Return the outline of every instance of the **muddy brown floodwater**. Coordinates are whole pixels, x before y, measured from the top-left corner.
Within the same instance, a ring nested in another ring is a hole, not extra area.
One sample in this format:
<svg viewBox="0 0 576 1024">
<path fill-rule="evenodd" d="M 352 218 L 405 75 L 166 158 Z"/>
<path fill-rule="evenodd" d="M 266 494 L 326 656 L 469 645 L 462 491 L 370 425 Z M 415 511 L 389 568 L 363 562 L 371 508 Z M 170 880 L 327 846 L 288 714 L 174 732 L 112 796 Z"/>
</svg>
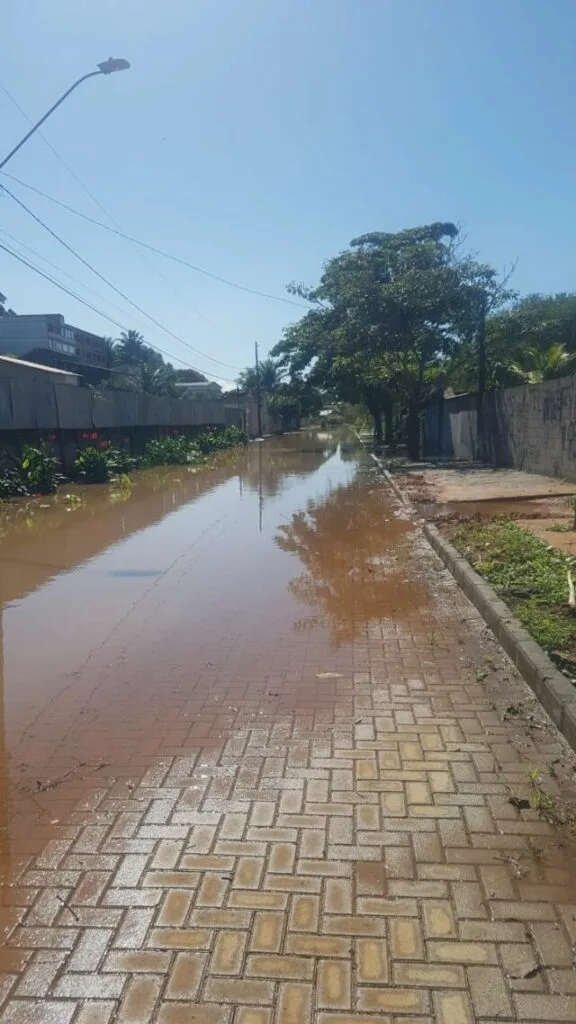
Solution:
<svg viewBox="0 0 576 1024">
<path fill-rule="evenodd" d="M 396 499 L 366 454 L 341 437 L 312 431 L 268 440 L 219 458 L 198 472 L 181 469 L 135 475 L 132 485 L 87 488 L 3 509 L 0 540 L 3 639 L 0 768 L 0 1024 L 86 1024 L 97 1021 L 224 1024 L 361 1020 L 513 1021 L 575 1021 L 576 878 L 574 841 L 576 761 L 559 734 L 424 538 L 411 512 Z"/>
<path fill-rule="evenodd" d="M 421 589 L 403 576 L 397 549 L 409 525 L 396 518 L 366 474 L 358 476 L 358 452 L 327 432 L 283 436 L 219 458 L 213 466 L 194 471 L 181 468 L 135 473 L 131 486 L 66 487 L 53 498 L 8 504 L 0 509 L 1 615 L 0 844 L 3 874 L 9 874 L 13 857 L 38 852 L 60 827 L 82 794 L 92 791 L 102 777 L 131 778 L 161 755 L 180 752 L 182 745 L 221 744 L 233 726 L 258 719 L 262 699 L 279 707 L 320 708 L 334 701 L 335 679 L 317 679 L 318 664 L 328 673 L 352 670 L 354 637 L 368 622 L 392 613 L 396 619 L 423 599 Z"/>
</svg>

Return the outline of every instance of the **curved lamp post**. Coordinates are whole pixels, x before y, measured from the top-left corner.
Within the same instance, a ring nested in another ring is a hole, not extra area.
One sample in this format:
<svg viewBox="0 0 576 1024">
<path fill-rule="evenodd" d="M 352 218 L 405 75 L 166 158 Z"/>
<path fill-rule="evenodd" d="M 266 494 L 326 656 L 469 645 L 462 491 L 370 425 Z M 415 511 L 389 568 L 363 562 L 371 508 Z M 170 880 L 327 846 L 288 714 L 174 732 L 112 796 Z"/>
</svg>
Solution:
<svg viewBox="0 0 576 1024">
<path fill-rule="evenodd" d="M 117 71 L 125 70 L 130 68 L 130 63 L 126 60 L 122 58 L 111 58 L 97 65 L 98 70 L 88 73 L 79 78 L 57 101 L 31 129 L 0 163 L 0 171 L 7 163 L 24 144 L 38 129 L 74 90 L 83 82 L 92 77 L 102 75 L 107 75 Z"/>
</svg>

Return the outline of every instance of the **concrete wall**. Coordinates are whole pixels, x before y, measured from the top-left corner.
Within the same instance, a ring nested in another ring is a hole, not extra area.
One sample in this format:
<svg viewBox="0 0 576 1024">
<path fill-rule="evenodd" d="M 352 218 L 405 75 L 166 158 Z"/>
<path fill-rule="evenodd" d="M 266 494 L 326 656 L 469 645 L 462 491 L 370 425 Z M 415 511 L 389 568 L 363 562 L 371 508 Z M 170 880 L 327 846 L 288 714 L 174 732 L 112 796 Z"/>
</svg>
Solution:
<svg viewBox="0 0 576 1024">
<path fill-rule="evenodd" d="M 492 464 L 576 480 L 576 378 L 569 377 L 533 385 L 527 385 L 490 393 L 486 397 L 486 423 L 488 452 Z M 477 456 L 477 400 L 475 394 L 445 400 L 440 405 L 435 405 L 426 410 L 425 427 L 425 451 L 428 456 L 437 455 L 472 460 Z"/>
<path fill-rule="evenodd" d="M 172 399 L 137 393 L 113 391 L 99 393 L 87 388 L 71 388 L 67 385 L 41 383 L 15 378 L 0 379 L 0 431 L 15 431 L 35 429 L 51 431 L 61 429 L 92 430 L 126 428 L 144 426 L 170 428 L 182 426 L 229 425 L 241 423 L 241 412 L 232 404 L 220 402 L 203 402 Z"/>
<path fill-rule="evenodd" d="M 149 439 L 177 432 L 190 437 L 209 427 L 244 426 L 243 409 L 223 401 L 205 402 L 163 398 L 150 395 L 115 391 L 98 393 L 90 389 L 12 379 L 0 379 L 0 449 L 18 450 L 25 444 L 49 440 L 66 470 L 71 469 L 77 448 L 95 441 L 88 436 L 93 433 L 139 455 Z"/>
</svg>

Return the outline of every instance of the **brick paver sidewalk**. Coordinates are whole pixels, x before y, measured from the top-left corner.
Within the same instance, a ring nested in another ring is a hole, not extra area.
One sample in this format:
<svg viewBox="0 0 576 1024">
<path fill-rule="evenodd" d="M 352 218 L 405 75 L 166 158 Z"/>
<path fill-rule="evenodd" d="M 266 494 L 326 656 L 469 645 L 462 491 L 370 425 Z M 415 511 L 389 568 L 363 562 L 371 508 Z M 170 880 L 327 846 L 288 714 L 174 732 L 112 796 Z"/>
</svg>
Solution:
<svg viewBox="0 0 576 1024">
<path fill-rule="evenodd" d="M 530 768 L 552 765 L 556 777 L 572 770 L 563 742 L 539 711 L 472 609 L 414 531 L 405 576 L 426 590 L 428 606 L 369 627 L 354 644 L 355 672 L 325 679 L 337 699 L 313 710 L 271 717 L 265 709 L 255 726 L 235 728 L 228 742 L 160 760 L 134 785 L 114 781 L 94 794 L 91 809 L 77 812 L 63 838 L 51 842 L 7 892 L 17 919 L 2 955 L 4 1006 L 1 1024 L 146 1024 L 390 1024 L 576 1020 L 576 914 L 571 873 L 571 848 L 561 831 L 524 806 Z M 507 706 L 534 714 L 502 716 Z M 544 773 L 547 790 L 556 783 Z"/>
</svg>

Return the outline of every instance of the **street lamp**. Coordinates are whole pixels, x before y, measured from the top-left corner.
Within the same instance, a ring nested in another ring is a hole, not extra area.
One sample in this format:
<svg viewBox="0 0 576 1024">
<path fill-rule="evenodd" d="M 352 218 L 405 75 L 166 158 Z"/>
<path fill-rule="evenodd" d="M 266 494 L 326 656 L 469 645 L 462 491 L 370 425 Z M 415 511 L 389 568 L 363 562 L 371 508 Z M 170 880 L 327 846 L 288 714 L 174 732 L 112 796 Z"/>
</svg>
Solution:
<svg viewBox="0 0 576 1024">
<path fill-rule="evenodd" d="M 92 77 L 102 75 L 107 75 L 117 71 L 125 70 L 130 68 L 130 63 L 126 60 L 122 58 L 110 58 L 97 65 L 98 69 L 86 74 L 79 78 L 57 101 L 31 129 L 0 163 L 0 171 L 7 163 L 24 144 L 73 91 L 83 82 Z"/>
</svg>

